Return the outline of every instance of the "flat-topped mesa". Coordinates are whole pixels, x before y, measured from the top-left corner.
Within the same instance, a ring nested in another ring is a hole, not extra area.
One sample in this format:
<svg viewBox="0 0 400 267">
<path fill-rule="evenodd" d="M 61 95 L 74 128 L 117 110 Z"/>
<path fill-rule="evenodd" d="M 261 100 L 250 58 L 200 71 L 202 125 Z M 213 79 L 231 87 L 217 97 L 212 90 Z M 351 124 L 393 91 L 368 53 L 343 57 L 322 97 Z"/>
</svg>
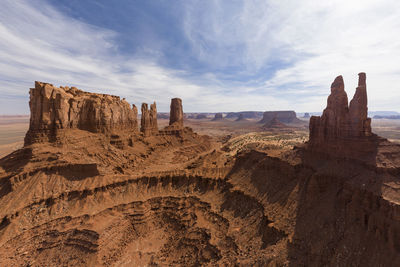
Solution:
<svg viewBox="0 0 400 267">
<path fill-rule="evenodd" d="M 223 118 L 223 114 L 221 113 L 216 113 L 214 116 L 213 120 L 212 118 L 213 121 L 222 120 Z"/>
<path fill-rule="evenodd" d="M 344 89 L 344 84 L 342 76 L 337 76 L 331 86 L 331 93 L 328 98 L 327 105 L 321 117 L 312 115 L 309 126 L 310 132 L 309 144 L 315 147 L 325 145 L 336 145 L 345 148 L 339 144 L 347 142 L 351 145 L 356 143 L 359 141 L 367 141 L 371 139 L 370 137 L 374 136 L 371 131 L 371 119 L 367 117 L 368 111 L 367 104 L 366 79 L 365 73 L 359 73 L 359 83 L 354 96 L 348 107 L 348 102 L 347 95 Z"/>
<path fill-rule="evenodd" d="M 170 118 L 169 125 L 172 126 L 179 128 L 182 128 L 183 126 L 183 115 L 182 100 L 179 98 L 173 98 L 172 100 L 171 98 L 170 113 Z"/>
<path fill-rule="evenodd" d="M 263 113 L 263 118 L 257 123 L 261 123 L 265 124 L 268 123 L 274 119 L 275 118 L 284 123 L 296 123 L 301 122 L 297 117 L 295 111 L 267 111 Z"/>
<path fill-rule="evenodd" d="M 141 126 L 140 131 L 146 136 L 156 135 L 158 134 L 157 113 L 156 103 L 154 101 L 154 103 L 150 105 L 150 111 L 148 108 L 148 104 L 146 103 L 142 103 L 141 110 Z"/>
<path fill-rule="evenodd" d="M 29 103 L 31 113 L 29 129 L 25 137 L 25 146 L 36 142 L 51 141 L 57 139 L 57 133 L 64 129 L 77 129 L 86 130 L 91 132 L 110 133 L 115 130 L 126 130 L 134 132 L 138 130 L 137 114 L 137 110 L 135 106 L 131 107 L 127 101 L 121 99 L 117 96 L 85 92 L 74 87 L 56 87 L 51 84 L 39 82 L 35 82 L 35 88 L 30 88 L 30 99 Z"/>
</svg>

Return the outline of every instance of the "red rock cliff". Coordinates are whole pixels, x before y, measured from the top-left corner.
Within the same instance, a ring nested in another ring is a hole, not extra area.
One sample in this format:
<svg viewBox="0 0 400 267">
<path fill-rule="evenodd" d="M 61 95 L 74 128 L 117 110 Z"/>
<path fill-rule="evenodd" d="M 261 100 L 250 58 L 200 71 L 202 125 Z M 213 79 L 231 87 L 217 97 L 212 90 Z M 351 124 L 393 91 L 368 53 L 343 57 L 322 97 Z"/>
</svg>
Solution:
<svg viewBox="0 0 400 267">
<path fill-rule="evenodd" d="M 137 110 L 135 106 L 131 107 L 129 103 L 117 96 L 84 92 L 74 87 L 56 87 L 51 84 L 39 82 L 35 82 L 35 88 L 30 88 L 30 102 L 29 102 L 31 114 L 29 129 L 25 137 L 25 145 L 40 141 L 48 141 L 55 137 L 58 131 L 63 129 L 74 128 L 93 132 L 110 133 L 115 130 L 122 130 L 137 131 L 138 126 L 137 119 Z"/>
</svg>

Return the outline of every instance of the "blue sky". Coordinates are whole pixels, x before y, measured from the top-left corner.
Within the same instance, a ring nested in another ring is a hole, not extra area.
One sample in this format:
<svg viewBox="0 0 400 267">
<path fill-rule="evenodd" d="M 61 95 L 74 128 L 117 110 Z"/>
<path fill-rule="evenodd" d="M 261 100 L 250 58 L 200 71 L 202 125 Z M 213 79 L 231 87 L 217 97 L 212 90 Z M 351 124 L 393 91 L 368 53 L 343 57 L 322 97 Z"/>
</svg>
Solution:
<svg viewBox="0 0 400 267">
<path fill-rule="evenodd" d="M 400 110 L 400 1 L 394 0 L 335 1 L 287 0 L 262 1 L 252 0 L 237 1 L 187 0 L 117 0 L 0 0 L 0 114 L 29 114 L 28 90 L 36 80 L 62 85 L 76 86 L 84 90 L 119 95 L 136 105 L 156 100 L 159 111 L 168 111 L 171 97 L 182 97 L 185 112 L 209 112 L 252 110 L 277 110 L 292 109 L 299 112 L 320 111 L 324 108 L 331 83 L 336 76 L 342 74 L 345 80 L 346 89 L 351 99 L 357 83 L 357 72 L 366 71 L 370 110 Z"/>
</svg>

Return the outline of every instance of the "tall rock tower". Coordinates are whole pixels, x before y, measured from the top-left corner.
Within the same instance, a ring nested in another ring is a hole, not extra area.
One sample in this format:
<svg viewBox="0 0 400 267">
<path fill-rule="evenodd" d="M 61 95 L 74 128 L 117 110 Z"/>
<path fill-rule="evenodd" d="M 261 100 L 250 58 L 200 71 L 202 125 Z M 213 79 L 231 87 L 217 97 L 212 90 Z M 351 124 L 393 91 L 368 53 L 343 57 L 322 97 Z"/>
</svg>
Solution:
<svg viewBox="0 0 400 267">
<path fill-rule="evenodd" d="M 173 98 L 172 100 L 171 98 L 170 113 L 170 119 L 169 124 L 170 126 L 183 127 L 183 115 L 182 100 L 179 98 Z"/>
<path fill-rule="evenodd" d="M 154 103 L 150 105 L 150 111 L 148 108 L 148 104 L 146 103 L 142 103 L 141 110 L 142 115 L 141 116 L 141 126 L 140 130 L 145 136 L 149 136 L 154 135 L 158 133 L 157 116 L 157 111 L 156 104 L 154 101 Z"/>
</svg>

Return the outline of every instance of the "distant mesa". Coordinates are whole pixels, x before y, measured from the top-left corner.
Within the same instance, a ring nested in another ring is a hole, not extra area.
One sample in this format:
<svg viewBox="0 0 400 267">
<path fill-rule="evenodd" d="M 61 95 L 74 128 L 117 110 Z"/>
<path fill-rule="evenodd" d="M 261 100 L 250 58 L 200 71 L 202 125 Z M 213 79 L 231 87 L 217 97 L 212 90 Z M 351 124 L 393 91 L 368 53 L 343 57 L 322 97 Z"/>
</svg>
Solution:
<svg viewBox="0 0 400 267">
<path fill-rule="evenodd" d="M 207 119 L 207 115 L 205 114 L 197 114 L 195 118 L 196 119 Z"/>
<path fill-rule="evenodd" d="M 170 118 L 170 114 L 165 112 L 158 112 L 157 117 L 159 119 L 168 119 Z"/>
<path fill-rule="evenodd" d="M 244 121 L 248 121 L 244 116 L 244 114 L 240 113 L 239 116 L 235 121 L 239 122 Z"/>
<path fill-rule="evenodd" d="M 262 126 L 263 129 L 278 129 L 289 128 L 288 126 L 280 121 L 275 117 L 276 118 L 274 118 Z"/>
<path fill-rule="evenodd" d="M 243 111 L 239 112 L 231 112 L 227 114 L 225 118 L 230 119 L 238 118 L 241 114 L 245 119 L 258 119 L 262 117 L 264 112 L 256 111 Z"/>
<path fill-rule="evenodd" d="M 213 119 L 211 120 L 214 121 L 223 120 L 223 114 L 221 113 L 216 113 Z"/>
<path fill-rule="evenodd" d="M 296 115 L 295 111 L 267 111 L 263 113 L 263 117 L 259 122 L 259 123 L 265 124 L 271 121 L 275 118 L 281 122 L 284 123 L 303 123 L 301 120 L 296 117 Z"/>
<path fill-rule="evenodd" d="M 376 115 L 372 118 L 377 119 L 385 119 L 398 120 L 400 119 L 400 115 Z"/>
<path fill-rule="evenodd" d="M 303 119 L 304 118 L 310 118 L 310 114 L 308 113 L 304 113 Z"/>
</svg>

